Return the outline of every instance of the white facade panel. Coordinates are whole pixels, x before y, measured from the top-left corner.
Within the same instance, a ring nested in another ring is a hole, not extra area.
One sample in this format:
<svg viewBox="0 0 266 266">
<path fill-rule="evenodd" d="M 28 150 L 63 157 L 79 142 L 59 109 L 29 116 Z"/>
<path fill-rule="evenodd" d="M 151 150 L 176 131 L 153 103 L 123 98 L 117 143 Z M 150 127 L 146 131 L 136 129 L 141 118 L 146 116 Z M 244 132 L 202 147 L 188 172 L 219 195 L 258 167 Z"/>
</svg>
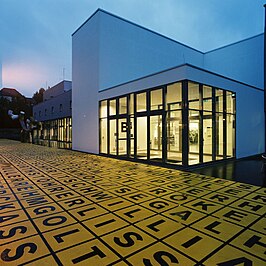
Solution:
<svg viewBox="0 0 266 266">
<path fill-rule="evenodd" d="M 71 90 L 72 88 L 72 82 L 70 81 L 63 80 L 63 81 L 48 89 L 44 91 L 43 96 L 43 100 L 45 101 L 58 96 L 62 94 L 67 91 Z"/>
<path fill-rule="evenodd" d="M 204 55 L 204 68 L 211 71 L 225 76 L 248 84 L 263 89 L 264 87 L 264 71 L 263 67 L 264 53 L 264 33 L 259 35 L 237 43 L 229 45 L 225 47 L 218 49 L 209 52 Z"/>
<path fill-rule="evenodd" d="M 185 63 L 193 64 L 200 67 L 203 66 L 203 53 L 200 52 L 167 38 L 153 32 L 104 12 L 99 12 L 100 16 L 100 48 L 99 65 L 100 69 L 99 74 L 99 91 L 130 81 Z"/>
<path fill-rule="evenodd" d="M 72 45 L 73 52 L 72 53 L 72 107 L 73 139 L 72 146 L 74 150 L 97 153 L 99 152 L 98 145 L 98 80 L 99 58 L 99 18 L 97 14 L 91 18 L 89 23 L 84 24 L 73 36 Z"/>
<path fill-rule="evenodd" d="M 264 95 L 262 91 L 249 90 L 247 91 L 239 90 L 237 93 L 237 102 L 236 106 L 237 112 L 236 121 L 237 135 L 236 140 L 237 158 L 241 158 L 262 153 L 264 153 L 265 149 L 265 138 L 264 115 L 263 109 L 264 105 Z"/>
<path fill-rule="evenodd" d="M 104 91 L 99 92 L 99 100 L 118 96 L 147 89 L 156 87 L 165 84 L 169 83 L 173 83 L 180 80 L 184 80 L 186 77 L 186 69 L 185 65 L 179 67 L 171 69 L 171 70 L 160 72 L 156 74 L 145 77 L 141 79 L 136 80 Z"/>
<path fill-rule="evenodd" d="M 72 98 L 72 91 L 70 90 L 68 91 L 63 93 L 57 96 L 46 101 L 40 103 L 34 106 L 33 105 L 33 110 L 34 118 L 38 121 L 44 121 L 57 119 L 67 117 L 71 117 L 72 113 L 71 106 L 73 105 L 71 104 Z"/>
</svg>

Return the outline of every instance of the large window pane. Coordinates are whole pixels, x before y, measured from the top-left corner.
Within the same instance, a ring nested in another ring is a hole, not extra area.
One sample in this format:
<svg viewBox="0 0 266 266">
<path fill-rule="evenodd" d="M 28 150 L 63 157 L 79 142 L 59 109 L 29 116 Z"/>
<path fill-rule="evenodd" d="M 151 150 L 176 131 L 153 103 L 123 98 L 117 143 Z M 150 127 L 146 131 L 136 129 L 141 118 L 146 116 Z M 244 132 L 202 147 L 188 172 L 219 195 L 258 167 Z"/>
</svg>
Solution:
<svg viewBox="0 0 266 266">
<path fill-rule="evenodd" d="M 150 119 L 150 159 L 153 160 L 161 160 L 162 158 L 162 116 L 160 115 L 156 116 L 151 116 Z"/>
<path fill-rule="evenodd" d="M 70 140 L 70 122 L 69 118 L 66 118 L 66 133 L 67 131 L 66 141 L 69 142 Z"/>
<path fill-rule="evenodd" d="M 146 105 L 146 92 L 138 94 L 137 95 L 137 112 L 147 111 L 145 110 L 147 110 Z"/>
<path fill-rule="evenodd" d="M 111 119 L 110 122 L 110 136 L 109 134 L 110 142 L 110 154 L 116 155 L 117 148 L 116 144 L 117 146 L 117 140 L 116 123 L 116 119 Z"/>
<path fill-rule="evenodd" d="M 70 116 L 69 120 L 70 134 L 70 140 L 72 143 L 72 119 Z"/>
<path fill-rule="evenodd" d="M 127 112 L 127 98 L 125 97 L 121 98 L 119 100 L 119 114 L 126 114 Z"/>
<path fill-rule="evenodd" d="M 204 112 L 203 115 L 203 162 L 213 161 L 212 160 L 212 113 L 210 112 Z"/>
<path fill-rule="evenodd" d="M 235 121 L 234 123 L 235 116 L 231 114 L 227 114 L 227 147 L 227 157 L 232 157 L 234 156 L 235 142 L 235 126 L 234 128 Z"/>
<path fill-rule="evenodd" d="M 135 110 L 134 112 L 134 94 L 132 94 L 134 93 L 130 94 L 130 114 L 134 114 Z"/>
<path fill-rule="evenodd" d="M 101 137 L 100 142 L 100 151 L 101 153 L 105 153 L 106 155 L 107 151 L 107 119 L 101 119 L 100 122 L 100 130 L 101 134 L 100 139 Z"/>
<path fill-rule="evenodd" d="M 220 89 L 216 89 L 215 102 L 216 100 L 216 112 L 223 112 L 223 93 L 224 91 Z"/>
<path fill-rule="evenodd" d="M 188 82 L 188 97 L 189 105 L 189 109 L 200 109 L 199 94 L 199 84 L 194 83 L 190 82 Z"/>
<path fill-rule="evenodd" d="M 147 117 L 138 117 L 137 120 L 137 158 L 142 159 L 147 159 Z"/>
<path fill-rule="evenodd" d="M 217 147 L 216 152 L 216 160 L 223 159 L 223 144 L 224 140 L 223 133 L 223 114 L 216 114 L 216 137 L 217 141 L 216 146 Z"/>
<path fill-rule="evenodd" d="M 109 103 L 109 115 L 116 115 L 116 99 L 112 100 L 110 100 Z"/>
<path fill-rule="evenodd" d="M 199 124 L 199 120 L 200 116 L 199 111 L 191 111 L 190 109 L 189 114 L 189 165 L 191 165 L 199 163 L 199 129 L 200 131 Z"/>
<path fill-rule="evenodd" d="M 166 101 L 166 109 L 168 110 L 172 110 L 181 109 L 182 107 L 182 84 L 183 83 L 180 82 L 167 86 Z"/>
<path fill-rule="evenodd" d="M 127 155 L 127 132 L 128 128 L 127 123 L 127 119 L 125 118 L 118 120 L 118 155 Z"/>
<path fill-rule="evenodd" d="M 108 117 L 107 116 L 107 101 L 105 100 L 106 101 L 101 101 L 100 106 L 100 118 Z"/>
<path fill-rule="evenodd" d="M 208 86 L 203 86 L 203 110 L 208 111 L 212 111 L 212 88 Z"/>
<path fill-rule="evenodd" d="M 182 164 L 182 115 L 181 111 L 173 111 L 168 113 L 167 118 L 167 162 L 170 163 L 178 164 Z"/>
<path fill-rule="evenodd" d="M 151 110 L 158 110 L 163 108 L 162 97 L 162 89 L 158 89 L 160 90 L 154 90 L 150 92 Z"/>
<path fill-rule="evenodd" d="M 226 112 L 229 113 L 235 113 L 235 94 L 231 92 L 227 91 L 226 94 Z"/>
</svg>

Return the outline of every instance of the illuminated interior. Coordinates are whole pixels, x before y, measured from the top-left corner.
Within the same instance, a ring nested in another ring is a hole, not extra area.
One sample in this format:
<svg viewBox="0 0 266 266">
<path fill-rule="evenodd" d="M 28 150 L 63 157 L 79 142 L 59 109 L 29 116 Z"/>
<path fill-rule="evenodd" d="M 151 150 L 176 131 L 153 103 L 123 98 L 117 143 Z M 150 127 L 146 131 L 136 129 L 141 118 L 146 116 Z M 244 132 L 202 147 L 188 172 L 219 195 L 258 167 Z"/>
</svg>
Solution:
<svg viewBox="0 0 266 266">
<path fill-rule="evenodd" d="M 62 148 L 71 149 L 72 145 L 72 119 L 71 117 L 67 117 L 65 118 L 60 119 L 45 121 L 41 122 L 37 129 L 36 128 L 33 132 L 33 143 L 45 146 Z"/>
<path fill-rule="evenodd" d="M 235 157 L 235 93 L 225 90 L 185 80 L 185 81 L 175 83 L 144 91 L 133 93 L 110 99 L 107 99 L 100 102 L 100 153 L 121 157 L 171 164 L 186 166 Z"/>
</svg>

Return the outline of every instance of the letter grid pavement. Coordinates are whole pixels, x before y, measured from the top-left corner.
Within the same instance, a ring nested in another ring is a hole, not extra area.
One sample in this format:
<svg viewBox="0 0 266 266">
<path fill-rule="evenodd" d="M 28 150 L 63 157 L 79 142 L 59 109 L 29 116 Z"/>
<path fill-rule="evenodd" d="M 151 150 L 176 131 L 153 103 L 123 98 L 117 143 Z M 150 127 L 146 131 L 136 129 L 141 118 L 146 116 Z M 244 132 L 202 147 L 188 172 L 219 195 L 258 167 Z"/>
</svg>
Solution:
<svg viewBox="0 0 266 266">
<path fill-rule="evenodd" d="M 0 140 L 0 265 L 118 265 L 131 265 L 135 266 L 148 265 L 220 266 L 247 265 L 259 266 L 266 265 L 266 188 L 182 171 L 67 150 L 63 150 L 21 143 L 8 140 Z"/>
</svg>

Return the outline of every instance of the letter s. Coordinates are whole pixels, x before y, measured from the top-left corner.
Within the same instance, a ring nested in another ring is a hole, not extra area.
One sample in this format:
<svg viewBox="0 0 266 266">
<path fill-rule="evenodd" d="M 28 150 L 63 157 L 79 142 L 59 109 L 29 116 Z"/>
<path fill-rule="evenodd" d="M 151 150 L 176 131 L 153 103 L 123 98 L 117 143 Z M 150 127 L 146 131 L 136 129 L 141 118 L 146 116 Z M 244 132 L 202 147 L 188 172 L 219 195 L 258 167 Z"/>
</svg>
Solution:
<svg viewBox="0 0 266 266">
<path fill-rule="evenodd" d="M 10 253 L 11 249 L 5 249 L 1 254 L 1 259 L 4 261 L 13 261 L 18 259 L 22 257 L 24 253 L 25 248 L 29 247 L 30 248 L 28 252 L 33 254 L 35 253 L 37 249 L 37 245 L 33 243 L 26 243 L 21 245 L 16 248 L 16 254 L 12 257 L 8 255 Z"/>
<path fill-rule="evenodd" d="M 9 231 L 8 235 L 4 236 L 4 232 L 5 232 L 4 230 L 0 230 L 0 239 L 4 239 L 12 237 L 16 234 L 16 231 L 20 230 L 20 233 L 23 234 L 27 232 L 27 228 L 24 226 L 18 226 L 16 227 L 15 227 L 9 230 Z"/>
<path fill-rule="evenodd" d="M 114 237 L 114 242 L 118 245 L 122 247 L 128 247 L 133 246 L 135 242 L 134 241 L 131 237 L 131 236 L 135 236 L 136 239 L 142 241 L 143 239 L 140 235 L 134 232 L 127 232 L 129 233 L 125 233 L 123 236 L 127 242 L 125 243 L 121 242 L 121 241 L 118 237 Z"/>
<path fill-rule="evenodd" d="M 153 256 L 156 261 L 162 266 L 169 266 L 169 264 L 161 257 L 165 256 L 169 258 L 172 264 L 173 263 L 179 264 L 179 262 L 175 256 L 168 252 L 164 251 L 159 251 L 157 252 L 153 255 Z M 143 261 L 144 265 L 147 266 L 152 266 L 152 265 L 149 259 L 144 258 Z"/>
</svg>

